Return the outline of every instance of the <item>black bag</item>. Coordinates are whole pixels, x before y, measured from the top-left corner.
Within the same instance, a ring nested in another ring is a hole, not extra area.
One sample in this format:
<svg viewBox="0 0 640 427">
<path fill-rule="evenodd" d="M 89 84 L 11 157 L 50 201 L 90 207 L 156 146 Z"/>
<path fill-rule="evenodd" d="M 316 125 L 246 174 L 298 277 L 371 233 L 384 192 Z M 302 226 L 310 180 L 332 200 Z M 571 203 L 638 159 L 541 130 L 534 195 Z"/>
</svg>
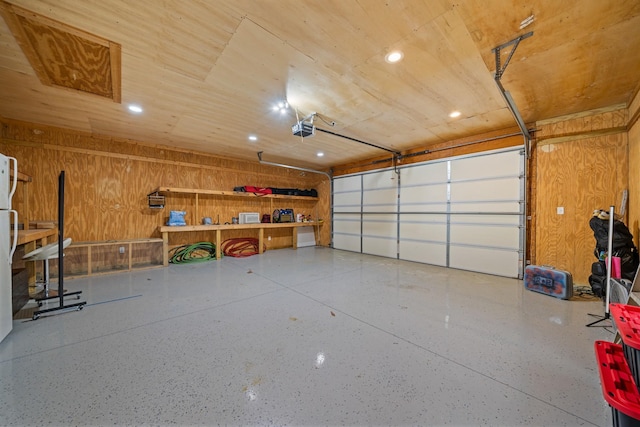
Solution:
<svg viewBox="0 0 640 427">
<path fill-rule="evenodd" d="M 596 250 L 606 252 L 608 248 L 609 219 L 602 219 L 596 216 L 590 218 L 589 225 L 594 232 L 594 236 L 596 240 Z M 621 220 L 614 220 L 613 227 L 613 232 L 612 247 L 613 251 L 622 248 L 635 248 L 633 241 L 633 237 L 626 225 Z"/>
<path fill-rule="evenodd" d="M 273 194 L 286 195 L 298 195 L 299 190 L 291 188 L 274 188 L 272 187 Z"/>
<path fill-rule="evenodd" d="M 318 195 L 317 190 L 313 189 L 307 189 L 303 190 L 299 190 L 299 191 L 298 195 L 302 196 L 313 197 L 318 197 Z"/>
<path fill-rule="evenodd" d="M 607 275 L 606 270 L 606 263 L 603 261 L 597 261 L 592 264 L 591 273 L 596 276 L 605 276 Z"/>
<path fill-rule="evenodd" d="M 619 257 L 621 261 L 621 278 L 626 279 L 633 281 L 635 277 L 636 272 L 640 263 L 639 256 L 637 249 L 633 246 L 634 247 L 622 248 L 613 251 L 613 257 Z"/>
<path fill-rule="evenodd" d="M 636 272 L 640 264 L 640 259 L 637 247 L 633 246 L 631 247 L 624 247 L 613 250 L 613 257 L 619 257 L 621 261 L 621 278 L 630 280 L 634 280 Z M 595 267 L 596 262 L 592 266 L 592 274 L 601 275 L 606 275 L 606 263 L 603 261 L 599 261 L 602 265 L 603 272 L 601 274 L 593 269 L 601 267 Z M 596 258 L 600 258 L 600 253 L 606 253 L 606 249 L 597 248 L 593 251 Z"/>
<path fill-rule="evenodd" d="M 633 242 L 633 236 L 626 225 L 620 220 L 614 219 L 613 224 L 612 247 L 612 257 L 620 257 L 621 265 L 621 278 L 633 281 L 640 263 L 640 259 L 638 251 Z M 594 215 L 589 222 L 590 228 L 593 230 L 596 241 L 596 246 L 594 252 L 595 257 L 600 260 L 604 254 L 608 253 L 609 225 L 609 221 L 608 214 L 604 211 L 594 211 Z M 592 277 L 604 277 L 604 282 L 606 285 L 606 264 L 602 261 L 592 264 L 592 275 L 589 280 L 593 287 L 592 280 L 595 282 L 600 280 L 592 279 Z M 602 293 L 606 292 L 606 287 L 604 287 Z"/>
<path fill-rule="evenodd" d="M 597 297 L 601 298 L 605 297 L 606 291 L 606 276 L 590 275 L 588 280 L 592 290 L 593 294 Z"/>
</svg>

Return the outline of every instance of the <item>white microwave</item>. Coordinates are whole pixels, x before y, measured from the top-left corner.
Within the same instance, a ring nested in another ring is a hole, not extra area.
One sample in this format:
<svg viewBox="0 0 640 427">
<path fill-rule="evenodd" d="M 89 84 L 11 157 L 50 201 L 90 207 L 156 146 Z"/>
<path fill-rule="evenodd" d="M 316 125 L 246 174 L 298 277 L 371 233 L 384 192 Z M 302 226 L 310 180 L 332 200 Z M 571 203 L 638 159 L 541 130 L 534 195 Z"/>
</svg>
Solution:
<svg viewBox="0 0 640 427">
<path fill-rule="evenodd" d="M 239 224 L 247 224 L 260 223 L 260 214 L 256 212 L 242 212 L 240 213 L 239 214 Z"/>
</svg>

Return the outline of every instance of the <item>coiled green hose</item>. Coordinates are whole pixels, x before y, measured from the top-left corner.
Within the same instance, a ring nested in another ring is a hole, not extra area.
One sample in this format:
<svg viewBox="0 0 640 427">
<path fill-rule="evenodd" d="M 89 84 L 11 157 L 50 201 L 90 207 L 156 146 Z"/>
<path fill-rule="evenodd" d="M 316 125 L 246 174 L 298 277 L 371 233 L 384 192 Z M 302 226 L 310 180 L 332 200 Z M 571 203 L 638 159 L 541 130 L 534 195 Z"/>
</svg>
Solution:
<svg viewBox="0 0 640 427">
<path fill-rule="evenodd" d="M 194 244 L 178 246 L 169 251 L 169 262 L 175 264 L 181 264 L 203 262 L 216 259 L 216 249 L 214 244 L 210 242 L 199 242 Z"/>
</svg>

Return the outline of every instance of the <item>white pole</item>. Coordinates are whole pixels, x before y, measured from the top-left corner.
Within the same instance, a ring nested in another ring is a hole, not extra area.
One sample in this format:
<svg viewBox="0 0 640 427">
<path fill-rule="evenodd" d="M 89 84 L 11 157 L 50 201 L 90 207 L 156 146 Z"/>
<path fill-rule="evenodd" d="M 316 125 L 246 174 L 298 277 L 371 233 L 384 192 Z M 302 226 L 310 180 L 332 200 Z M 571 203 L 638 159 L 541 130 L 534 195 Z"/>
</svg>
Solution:
<svg viewBox="0 0 640 427">
<path fill-rule="evenodd" d="M 607 260 L 606 263 L 607 274 L 606 297 L 605 308 L 606 318 L 609 314 L 610 290 L 611 272 L 613 245 L 614 217 L 614 213 L 615 207 L 610 205 L 609 219 L 608 242 Z"/>
</svg>

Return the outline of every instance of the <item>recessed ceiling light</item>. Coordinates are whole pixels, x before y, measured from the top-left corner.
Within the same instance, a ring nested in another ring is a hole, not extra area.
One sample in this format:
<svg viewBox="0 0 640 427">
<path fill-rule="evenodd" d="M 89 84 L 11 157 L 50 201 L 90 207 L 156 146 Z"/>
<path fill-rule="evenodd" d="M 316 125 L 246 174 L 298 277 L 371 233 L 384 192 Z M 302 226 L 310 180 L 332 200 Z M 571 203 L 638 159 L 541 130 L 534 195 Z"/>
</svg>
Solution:
<svg viewBox="0 0 640 427">
<path fill-rule="evenodd" d="M 449 117 L 454 118 L 456 118 L 460 116 L 461 114 L 461 112 L 459 111 L 454 111 L 449 114 Z"/>
<path fill-rule="evenodd" d="M 389 63 L 395 63 L 399 61 L 403 58 L 403 53 L 400 51 L 392 51 L 385 56 L 385 60 Z"/>
<path fill-rule="evenodd" d="M 324 153 L 322 152 L 317 152 L 317 157 L 323 157 L 324 155 Z"/>
<path fill-rule="evenodd" d="M 134 104 L 130 104 L 128 107 L 129 110 L 134 113 L 140 113 L 144 110 L 139 106 Z"/>
<path fill-rule="evenodd" d="M 248 138 L 250 141 L 257 141 L 258 139 L 259 138 L 255 135 L 249 135 Z"/>
</svg>

